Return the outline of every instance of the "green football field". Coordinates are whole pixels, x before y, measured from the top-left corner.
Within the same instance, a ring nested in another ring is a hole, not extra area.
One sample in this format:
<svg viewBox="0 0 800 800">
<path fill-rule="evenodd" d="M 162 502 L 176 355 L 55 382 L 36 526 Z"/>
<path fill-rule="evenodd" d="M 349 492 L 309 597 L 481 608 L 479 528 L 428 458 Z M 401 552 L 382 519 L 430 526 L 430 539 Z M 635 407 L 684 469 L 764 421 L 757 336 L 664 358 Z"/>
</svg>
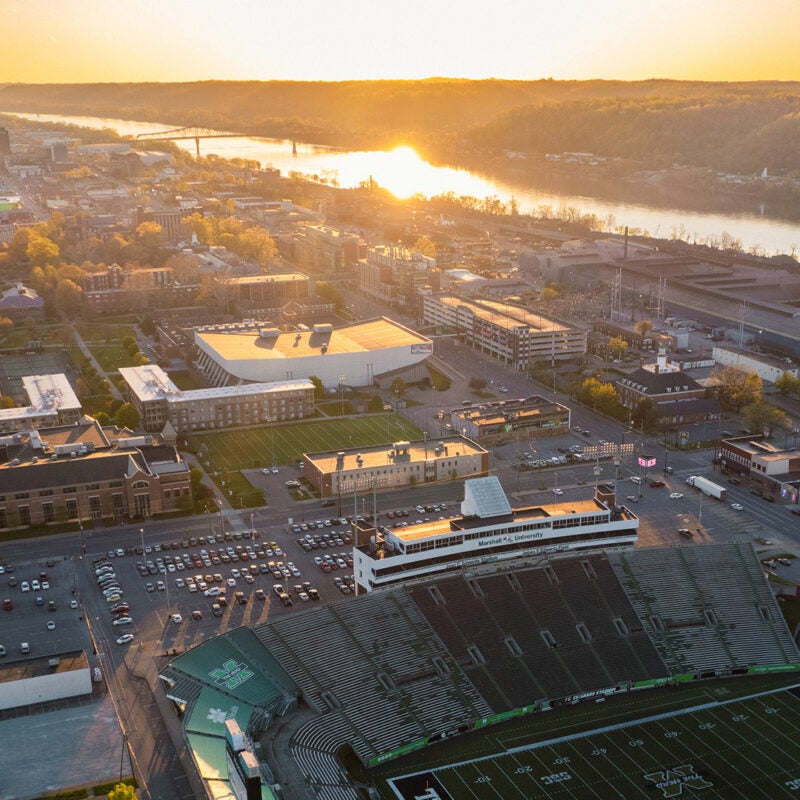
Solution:
<svg viewBox="0 0 800 800">
<path fill-rule="evenodd" d="M 383 796 L 407 800 L 532 800 L 540 798 L 586 799 L 685 798 L 739 800 L 800 796 L 800 685 L 727 701 L 715 701 L 650 717 L 631 723 L 596 727 L 586 733 L 557 737 L 532 745 L 507 743 L 504 752 L 391 777 L 385 785 Z"/>
<path fill-rule="evenodd" d="M 213 469 L 228 471 L 298 462 L 303 453 L 374 445 L 401 440 L 421 439 L 421 432 L 413 425 L 395 414 L 313 421 L 275 426 L 222 432 L 189 437 L 189 447 L 204 459 L 209 456 Z"/>
</svg>

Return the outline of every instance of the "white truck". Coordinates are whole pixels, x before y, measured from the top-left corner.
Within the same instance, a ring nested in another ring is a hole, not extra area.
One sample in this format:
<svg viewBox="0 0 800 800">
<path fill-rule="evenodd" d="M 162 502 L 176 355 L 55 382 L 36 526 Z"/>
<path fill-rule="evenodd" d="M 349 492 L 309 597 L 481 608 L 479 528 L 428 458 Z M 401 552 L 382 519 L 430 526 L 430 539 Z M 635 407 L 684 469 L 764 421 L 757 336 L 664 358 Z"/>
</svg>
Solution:
<svg viewBox="0 0 800 800">
<path fill-rule="evenodd" d="M 727 489 L 701 476 L 691 476 L 685 480 L 688 485 L 692 486 L 707 496 L 724 501 L 727 495 Z"/>
</svg>

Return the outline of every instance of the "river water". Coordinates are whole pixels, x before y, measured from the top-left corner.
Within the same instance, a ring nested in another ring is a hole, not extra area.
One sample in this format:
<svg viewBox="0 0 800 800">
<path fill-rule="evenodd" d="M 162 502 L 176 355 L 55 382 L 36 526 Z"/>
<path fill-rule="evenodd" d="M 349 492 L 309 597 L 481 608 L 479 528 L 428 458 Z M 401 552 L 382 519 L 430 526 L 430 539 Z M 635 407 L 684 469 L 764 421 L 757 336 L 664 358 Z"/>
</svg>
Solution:
<svg viewBox="0 0 800 800">
<path fill-rule="evenodd" d="M 435 166 L 423 160 L 410 147 L 399 147 L 391 151 L 346 151 L 297 142 L 295 155 L 290 141 L 262 138 L 241 137 L 200 140 L 201 155 L 213 154 L 226 158 L 244 158 L 279 169 L 283 175 L 297 172 L 342 188 L 353 188 L 370 179 L 402 199 L 417 194 L 429 197 L 450 192 L 458 196 L 495 197 L 507 203 L 514 197 L 521 213 L 532 213 L 542 206 L 577 209 L 583 214 L 593 214 L 600 220 L 614 219 L 614 226 L 626 226 L 666 238 L 674 231 L 681 230 L 685 239 L 700 242 L 718 240 L 724 232 L 741 241 L 743 248 L 760 247 L 768 254 L 789 253 L 800 247 L 800 225 L 771 217 L 761 212 L 757 200 L 751 213 L 705 213 L 678 208 L 666 208 L 634 203 L 612 202 L 595 197 L 541 191 L 534 186 L 513 184 L 463 169 Z M 17 117 L 57 124 L 67 124 L 96 129 L 108 128 L 126 136 L 167 131 L 178 126 L 106 118 L 15 113 Z M 195 154 L 195 140 L 176 141 L 176 145 Z"/>
</svg>

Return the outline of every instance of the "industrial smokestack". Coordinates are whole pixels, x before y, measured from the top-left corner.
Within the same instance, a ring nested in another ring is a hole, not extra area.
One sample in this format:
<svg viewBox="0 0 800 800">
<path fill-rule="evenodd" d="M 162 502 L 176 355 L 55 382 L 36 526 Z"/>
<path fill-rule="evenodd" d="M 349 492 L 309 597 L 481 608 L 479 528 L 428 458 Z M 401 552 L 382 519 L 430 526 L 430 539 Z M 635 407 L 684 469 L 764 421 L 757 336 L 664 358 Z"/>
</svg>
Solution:
<svg viewBox="0 0 800 800">
<path fill-rule="evenodd" d="M 623 259 L 627 261 L 628 253 L 628 230 L 629 232 L 628 226 L 625 226 L 624 243 L 624 252 Z"/>
</svg>

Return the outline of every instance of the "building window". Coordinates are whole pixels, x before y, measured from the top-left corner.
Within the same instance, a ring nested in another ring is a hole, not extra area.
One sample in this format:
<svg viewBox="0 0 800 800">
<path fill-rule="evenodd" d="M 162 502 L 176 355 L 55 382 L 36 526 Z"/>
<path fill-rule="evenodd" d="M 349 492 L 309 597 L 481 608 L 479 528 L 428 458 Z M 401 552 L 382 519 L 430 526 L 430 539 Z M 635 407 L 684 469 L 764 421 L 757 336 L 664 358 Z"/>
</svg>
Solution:
<svg viewBox="0 0 800 800">
<path fill-rule="evenodd" d="M 27 492 L 23 492 L 15 494 L 15 499 L 19 500 L 22 499 L 28 499 L 29 497 L 29 493 Z"/>
<path fill-rule="evenodd" d="M 66 500 L 66 507 L 67 519 L 72 520 L 78 519 L 78 504 L 76 499 L 71 498 Z"/>
<path fill-rule="evenodd" d="M 43 519 L 45 523 L 49 523 L 54 521 L 55 517 L 54 511 L 54 507 L 52 502 L 46 502 L 42 504 Z"/>
<path fill-rule="evenodd" d="M 45 490 L 40 490 L 39 492 L 39 496 L 42 497 L 49 497 L 53 495 L 53 491 L 51 489 L 47 489 Z"/>
<path fill-rule="evenodd" d="M 20 521 L 21 526 L 30 526 L 30 506 L 19 506 L 18 510 Z"/>
<path fill-rule="evenodd" d="M 101 519 L 101 505 L 99 496 L 91 496 L 89 499 L 89 505 L 90 515 L 91 519 Z"/>
</svg>

